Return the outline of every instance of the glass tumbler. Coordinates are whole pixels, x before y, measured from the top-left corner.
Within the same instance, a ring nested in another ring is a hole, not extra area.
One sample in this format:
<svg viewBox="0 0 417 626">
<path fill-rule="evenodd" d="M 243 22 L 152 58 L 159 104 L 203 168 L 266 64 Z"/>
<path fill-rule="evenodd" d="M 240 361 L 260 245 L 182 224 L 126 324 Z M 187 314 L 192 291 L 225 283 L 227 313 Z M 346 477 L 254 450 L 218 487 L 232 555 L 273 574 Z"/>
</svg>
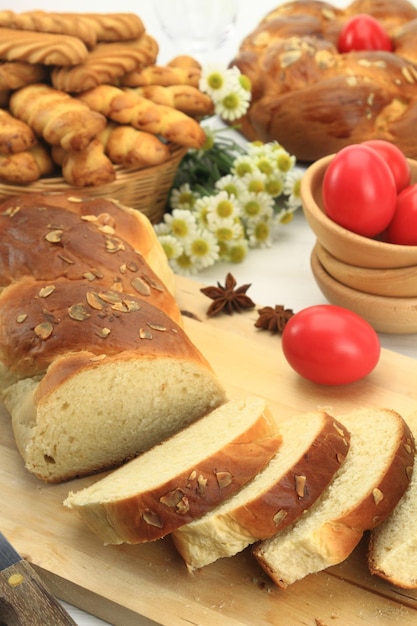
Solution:
<svg viewBox="0 0 417 626">
<path fill-rule="evenodd" d="M 197 57 L 200 61 L 209 60 L 212 55 L 228 41 L 235 27 L 238 10 L 238 0 L 154 0 L 155 13 L 162 29 L 175 48 L 177 54 L 186 54 Z"/>
</svg>

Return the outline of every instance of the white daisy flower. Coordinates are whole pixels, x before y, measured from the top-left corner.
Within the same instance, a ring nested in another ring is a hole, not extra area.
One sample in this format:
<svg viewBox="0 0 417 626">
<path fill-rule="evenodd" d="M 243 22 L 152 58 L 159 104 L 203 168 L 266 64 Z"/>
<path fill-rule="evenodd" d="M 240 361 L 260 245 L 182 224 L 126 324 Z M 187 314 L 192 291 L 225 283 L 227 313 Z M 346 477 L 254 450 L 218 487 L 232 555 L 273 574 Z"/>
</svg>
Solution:
<svg viewBox="0 0 417 626">
<path fill-rule="evenodd" d="M 212 233 L 207 230 L 199 232 L 196 236 L 188 241 L 185 247 L 185 251 L 190 258 L 193 264 L 201 269 L 212 265 L 219 259 L 219 246 L 216 238 Z"/>
<path fill-rule="evenodd" d="M 247 234 L 249 246 L 253 248 L 264 248 L 272 246 L 271 227 L 271 222 L 272 221 L 268 220 L 261 219 L 257 221 L 254 220 L 249 223 L 247 227 Z"/>
<path fill-rule="evenodd" d="M 219 99 L 215 101 L 215 111 L 223 120 L 233 121 L 242 117 L 246 112 L 249 106 L 251 97 L 249 92 L 245 91 L 238 87 L 223 93 Z"/>
<path fill-rule="evenodd" d="M 244 175 L 241 179 L 242 188 L 249 192 L 254 193 L 260 193 L 265 191 L 266 184 L 267 180 L 267 176 L 258 170 L 256 169 L 249 173 Z"/>
<path fill-rule="evenodd" d="M 247 192 L 241 195 L 240 201 L 241 213 L 242 218 L 245 222 L 254 220 L 258 221 L 261 218 L 269 218 L 273 215 L 274 209 L 274 201 L 271 195 L 264 192 L 256 193 Z"/>
<path fill-rule="evenodd" d="M 227 245 L 224 256 L 223 255 L 223 260 L 233 263 L 239 263 L 243 262 L 247 255 L 249 247 L 248 242 L 243 236 L 241 239 L 235 240 Z"/>
<path fill-rule="evenodd" d="M 233 240 L 238 239 L 242 236 L 243 227 L 240 221 L 232 218 L 221 219 L 214 213 L 210 213 L 208 216 L 208 228 L 215 236 L 218 242 L 229 242 Z"/>
<path fill-rule="evenodd" d="M 172 190 L 170 197 L 170 204 L 173 209 L 179 208 L 180 209 L 187 209 L 189 210 L 193 208 L 197 199 L 199 195 L 190 189 L 190 184 L 186 183 L 177 188 Z"/>
<path fill-rule="evenodd" d="M 273 175 L 275 171 L 275 165 L 273 161 L 267 154 L 263 153 L 259 153 L 258 155 L 254 155 L 252 156 L 254 164 L 259 171 L 269 176 Z"/>
<path fill-rule="evenodd" d="M 280 225 L 289 223 L 293 220 L 294 214 L 294 209 L 290 208 L 285 208 L 280 211 L 277 215 L 277 220 Z"/>
<path fill-rule="evenodd" d="M 281 172 L 277 171 L 267 177 L 265 183 L 265 190 L 271 197 L 276 198 L 280 197 L 284 193 L 285 187 L 285 177 Z"/>
<path fill-rule="evenodd" d="M 273 158 L 278 169 L 280 171 L 286 174 L 292 169 L 295 165 L 296 160 L 294 156 L 290 155 L 284 148 L 280 147 L 273 151 Z"/>
<path fill-rule="evenodd" d="M 283 225 L 280 222 L 277 214 L 274 214 L 273 218 L 272 218 L 270 227 L 271 229 L 271 241 L 276 241 L 279 239 Z"/>
<path fill-rule="evenodd" d="M 228 174 L 217 180 L 215 184 L 215 189 L 222 191 L 222 190 L 226 191 L 229 196 L 233 196 L 238 199 L 241 191 L 240 179 L 236 175 Z"/>
<path fill-rule="evenodd" d="M 288 197 L 288 205 L 294 208 L 297 208 L 301 206 L 301 180 L 303 176 L 303 171 L 299 169 L 294 169 L 287 174 L 284 186 L 284 192 Z"/>
<path fill-rule="evenodd" d="M 212 198 L 212 202 L 208 208 L 208 214 L 207 216 L 208 220 L 212 219 L 210 215 L 215 214 L 217 218 L 223 219 L 236 218 L 239 214 L 239 205 L 235 196 L 231 196 L 225 191 L 221 191 Z"/>
<path fill-rule="evenodd" d="M 240 69 L 235 65 L 231 65 L 233 66 L 228 67 L 227 71 L 229 76 L 232 79 L 230 80 L 236 81 L 238 80 L 240 75 L 241 75 Z"/>
<path fill-rule="evenodd" d="M 250 173 L 255 172 L 257 168 L 252 158 L 248 154 L 244 154 L 236 157 L 231 168 L 231 173 L 241 179 L 246 175 Z"/>
<path fill-rule="evenodd" d="M 174 259 L 181 255 L 183 251 L 183 247 L 175 236 L 168 234 L 158 236 L 158 239 L 162 246 L 166 255 L 168 260 Z"/>
<path fill-rule="evenodd" d="M 159 236 L 170 234 L 170 228 L 168 224 L 166 222 L 164 217 L 164 220 L 153 226 L 155 233 Z"/>
<path fill-rule="evenodd" d="M 196 219 L 196 223 L 202 228 L 207 227 L 207 217 L 209 212 L 210 212 L 213 201 L 213 196 L 201 196 L 196 202 L 194 209 L 194 214 Z"/>
<path fill-rule="evenodd" d="M 274 155 L 274 152 L 282 150 L 283 148 L 281 144 L 278 141 L 274 140 L 268 142 L 264 142 L 257 140 L 251 142 L 248 146 L 247 150 L 248 154 L 252 154 L 252 152 L 270 155 Z"/>
<path fill-rule="evenodd" d="M 236 66 L 230 66 L 227 70 L 230 79 L 230 83 L 242 90 L 251 93 L 251 89 L 252 87 L 251 82 L 248 76 L 241 73 L 240 69 Z"/>
<path fill-rule="evenodd" d="M 174 272 L 175 273 L 180 275 L 187 276 L 193 275 L 198 273 L 199 267 L 195 264 L 193 262 L 190 256 L 184 252 L 177 257 L 170 260 L 170 265 Z"/>
<path fill-rule="evenodd" d="M 248 143 L 246 148 L 246 152 L 250 157 L 255 158 L 261 156 L 262 156 L 267 152 L 269 144 L 266 144 L 260 140 L 258 141 L 259 140 Z"/>
<path fill-rule="evenodd" d="M 184 209 L 174 209 L 171 214 L 167 212 L 164 216 L 164 220 L 169 227 L 172 234 L 181 240 L 185 240 L 193 236 L 196 231 L 196 225 L 195 218 L 192 212 Z"/>
<path fill-rule="evenodd" d="M 210 96 L 215 101 L 222 96 L 223 93 L 228 89 L 231 82 L 231 74 L 223 65 L 217 64 L 208 64 L 202 68 L 199 84 L 199 89 Z"/>
</svg>

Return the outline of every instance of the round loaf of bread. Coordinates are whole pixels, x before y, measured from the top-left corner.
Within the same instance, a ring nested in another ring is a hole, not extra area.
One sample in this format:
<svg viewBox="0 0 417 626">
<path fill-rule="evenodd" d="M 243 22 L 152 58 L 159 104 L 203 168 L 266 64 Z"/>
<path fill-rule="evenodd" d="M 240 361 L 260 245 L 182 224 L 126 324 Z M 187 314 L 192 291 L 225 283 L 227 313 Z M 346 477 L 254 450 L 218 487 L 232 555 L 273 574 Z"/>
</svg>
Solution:
<svg viewBox="0 0 417 626">
<path fill-rule="evenodd" d="M 417 146 L 412 136 L 417 117 L 417 8 L 406 0 L 355 0 L 345 9 L 336 8 L 332 4 L 318 0 L 299 0 L 285 3 L 269 13 L 242 42 L 238 53 L 232 63 L 250 78 L 252 85 L 252 100 L 247 114 L 240 120 L 243 134 L 251 140 L 277 141 L 301 161 L 310 162 L 339 150 L 347 145 L 375 138 L 392 141 L 410 158 L 417 158 Z M 354 51 L 341 54 L 337 46 L 340 31 L 347 20 L 357 14 L 369 14 L 379 20 L 391 38 L 393 51 Z"/>
</svg>

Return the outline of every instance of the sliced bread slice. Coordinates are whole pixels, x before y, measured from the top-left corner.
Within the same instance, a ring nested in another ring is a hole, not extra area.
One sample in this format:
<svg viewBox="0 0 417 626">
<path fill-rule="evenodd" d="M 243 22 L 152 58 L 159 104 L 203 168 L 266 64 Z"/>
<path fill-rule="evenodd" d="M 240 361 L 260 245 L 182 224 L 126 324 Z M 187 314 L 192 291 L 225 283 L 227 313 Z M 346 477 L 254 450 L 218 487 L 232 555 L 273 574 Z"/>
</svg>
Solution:
<svg viewBox="0 0 417 626">
<path fill-rule="evenodd" d="M 277 453 L 260 473 L 244 487 L 218 507 L 188 524 L 182 526 L 173 533 L 173 540 L 189 571 L 205 566 L 219 558 L 232 556 L 256 541 L 270 537 L 293 522 L 316 501 L 341 465 L 348 451 L 350 436 L 347 429 L 324 411 L 301 414 L 278 423 L 283 440 Z"/>
<path fill-rule="evenodd" d="M 414 439 L 408 426 L 400 415 L 390 409 L 362 409 L 339 418 L 351 435 L 349 452 L 344 462 L 326 490 L 315 504 L 293 525 L 255 546 L 252 552 L 262 567 L 279 586 L 284 588 L 309 574 L 318 572 L 347 558 L 359 542 L 365 530 L 370 530 L 387 517 L 398 502 L 408 486 L 414 459 Z"/>
<path fill-rule="evenodd" d="M 245 399 L 231 400 L 172 437 L 90 486 L 76 493 L 70 493 L 64 503 L 68 507 L 76 510 L 89 527 L 106 543 L 139 543 L 158 539 L 216 506 L 239 489 L 257 474 L 275 454 L 282 440 L 278 427 L 264 400 L 257 397 L 249 397 Z"/>
<path fill-rule="evenodd" d="M 415 464 L 409 487 L 391 514 L 386 520 L 371 532 L 368 555 L 368 562 L 371 573 L 377 575 L 397 586 L 408 589 L 417 589 L 417 467 Z M 417 411 L 410 416 L 406 420 L 413 433 L 415 440 L 417 440 Z"/>
</svg>

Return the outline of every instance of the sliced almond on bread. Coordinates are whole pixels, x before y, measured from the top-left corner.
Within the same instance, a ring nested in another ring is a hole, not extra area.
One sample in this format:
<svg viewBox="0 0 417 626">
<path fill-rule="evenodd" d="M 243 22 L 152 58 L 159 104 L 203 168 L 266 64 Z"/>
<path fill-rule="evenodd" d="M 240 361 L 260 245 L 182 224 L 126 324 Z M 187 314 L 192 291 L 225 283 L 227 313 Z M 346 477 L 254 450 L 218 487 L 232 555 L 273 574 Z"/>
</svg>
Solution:
<svg viewBox="0 0 417 626">
<path fill-rule="evenodd" d="M 318 572 L 347 558 L 359 542 L 365 530 L 373 529 L 390 514 L 408 486 L 410 479 L 410 470 L 414 461 L 414 441 L 411 431 L 401 416 L 389 409 L 362 409 L 338 418 L 351 434 L 349 451 L 344 462 L 328 487 L 316 503 L 293 525 L 257 545 L 253 551 L 254 556 L 269 575 L 279 586 L 284 588 L 309 574 Z"/>
<path fill-rule="evenodd" d="M 64 504 L 68 507 L 76 510 L 89 527 L 106 543 L 138 543 L 158 539 L 216 506 L 239 489 L 258 473 L 275 454 L 282 440 L 276 423 L 268 409 L 264 400 L 256 397 L 240 400 L 233 400 L 221 406 L 171 438 L 158 445 L 96 483 L 78 492 L 69 494 Z"/>
<path fill-rule="evenodd" d="M 394 510 L 386 520 L 371 532 L 368 556 L 368 562 L 371 573 L 375 574 L 397 586 L 408 589 L 417 589 L 417 466 L 415 465 L 409 486 Z M 406 420 L 416 440 L 417 440 L 417 412 L 409 416 Z"/>
<path fill-rule="evenodd" d="M 283 440 L 278 452 L 258 475 L 237 493 L 214 510 L 173 532 L 173 541 L 190 571 L 207 565 L 222 557 L 232 556 L 256 541 L 270 537 L 293 522 L 316 501 L 341 465 L 348 451 L 350 436 L 346 428 L 325 412 L 318 411 L 304 414 L 280 422 L 279 427 Z"/>
</svg>

